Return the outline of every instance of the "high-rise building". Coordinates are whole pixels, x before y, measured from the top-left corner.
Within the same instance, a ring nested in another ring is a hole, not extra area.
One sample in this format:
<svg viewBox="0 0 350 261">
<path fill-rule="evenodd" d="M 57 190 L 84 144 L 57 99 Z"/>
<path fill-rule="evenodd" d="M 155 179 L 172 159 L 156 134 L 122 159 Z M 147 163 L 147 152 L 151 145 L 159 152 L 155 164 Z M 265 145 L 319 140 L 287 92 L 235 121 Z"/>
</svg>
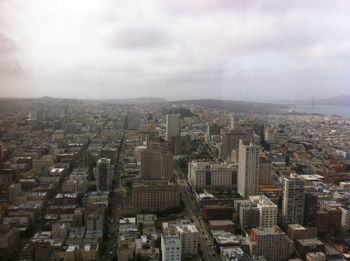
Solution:
<svg viewBox="0 0 350 261">
<path fill-rule="evenodd" d="M 244 229 L 248 229 L 255 228 L 259 227 L 260 213 L 259 209 L 255 206 L 252 204 L 245 204 L 239 207 L 239 218 L 240 226 Z"/>
<path fill-rule="evenodd" d="M 143 181 L 134 184 L 132 196 L 134 210 L 138 212 L 147 211 L 155 211 L 164 210 L 177 207 L 180 205 L 180 195 L 178 185 L 167 181 Z"/>
<path fill-rule="evenodd" d="M 181 246 L 181 242 L 178 236 L 176 235 L 162 235 L 161 238 L 162 261 L 181 261 L 181 253 L 182 255 Z"/>
<path fill-rule="evenodd" d="M 304 224 L 304 200 L 305 196 L 304 191 L 304 179 L 300 178 L 297 174 L 291 172 L 290 177 L 285 177 L 283 181 L 283 192 L 282 215 L 282 222 L 285 227 L 289 224 Z"/>
<path fill-rule="evenodd" d="M 97 165 L 95 170 L 96 180 L 96 185 L 97 191 L 109 191 L 111 183 L 111 160 L 106 158 L 102 158 L 98 160 Z"/>
<path fill-rule="evenodd" d="M 252 229 L 248 243 L 250 247 L 250 256 L 263 256 L 266 260 L 273 261 L 288 260 L 292 253 L 293 253 L 294 247 L 293 241 L 277 226 L 270 228 L 256 228 Z"/>
<path fill-rule="evenodd" d="M 259 185 L 264 185 L 271 184 L 271 163 L 267 155 L 263 154 L 261 154 L 259 160 L 260 165 L 259 168 L 260 168 L 259 173 Z"/>
<path fill-rule="evenodd" d="M 219 158 L 223 160 L 226 160 L 231 157 L 231 154 L 233 150 L 237 150 L 239 147 L 239 141 L 241 140 L 245 140 L 249 138 L 249 134 L 245 132 L 238 129 L 239 130 L 236 129 L 222 135 L 222 141 L 219 148 Z"/>
<path fill-rule="evenodd" d="M 234 130 L 236 126 L 235 125 L 235 114 L 234 113 L 230 113 L 230 129 L 233 130 Z"/>
<path fill-rule="evenodd" d="M 252 201 L 251 202 L 256 204 L 256 205 L 259 210 L 259 227 L 264 228 L 269 228 L 273 227 L 277 225 L 277 220 L 278 208 L 276 204 L 275 204 L 268 198 L 264 195 L 260 195 L 258 196 L 251 196 L 248 198 Z"/>
<path fill-rule="evenodd" d="M 178 224 L 180 225 L 176 225 L 176 232 L 179 237 L 181 241 L 181 243 L 182 255 L 187 256 L 192 256 L 197 254 L 198 252 L 198 231 L 195 225 L 193 224 Z"/>
<path fill-rule="evenodd" d="M 317 218 L 318 202 L 318 198 L 317 194 L 309 192 L 307 192 L 306 194 L 305 192 L 304 220 L 304 225 L 307 226 L 316 226 L 317 222 Z"/>
<path fill-rule="evenodd" d="M 140 152 L 141 158 L 141 179 L 152 179 L 171 178 L 173 175 L 173 155 L 170 151 L 165 151 L 149 149 L 146 149 Z"/>
<path fill-rule="evenodd" d="M 241 139 L 239 146 L 238 172 L 238 181 L 237 179 L 238 192 L 241 196 L 246 197 L 253 195 L 257 195 L 257 188 L 259 180 L 259 162 L 260 150 L 259 146 L 252 143 L 246 145 Z"/>
<path fill-rule="evenodd" d="M 189 163 L 188 172 L 188 179 L 189 181 L 195 189 L 205 189 L 211 191 L 219 189 L 223 189 L 228 190 L 236 189 L 236 168 L 233 164 L 212 162 L 193 161 Z"/>
<path fill-rule="evenodd" d="M 181 133 L 181 124 L 180 115 L 178 114 L 167 114 L 166 117 L 166 139 L 169 140 L 170 140 L 171 137 L 179 136 Z"/>
</svg>

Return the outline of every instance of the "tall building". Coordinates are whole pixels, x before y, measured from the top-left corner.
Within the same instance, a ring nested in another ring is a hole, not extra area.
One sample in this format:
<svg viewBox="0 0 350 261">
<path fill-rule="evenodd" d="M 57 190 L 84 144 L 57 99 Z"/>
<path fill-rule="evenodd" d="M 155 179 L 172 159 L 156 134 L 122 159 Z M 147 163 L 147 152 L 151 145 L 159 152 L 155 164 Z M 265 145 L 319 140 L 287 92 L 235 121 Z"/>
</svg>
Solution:
<svg viewBox="0 0 350 261">
<path fill-rule="evenodd" d="M 181 124 L 180 115 L 178 114 L 167 114 L 166 117 L 166 140 L 170 140 L 171 137 L 179 136 L 181 133 Z"/>
<path fill-rule="evenodd" d="M 259 146 L 252 143 L 246 144 L 240 139 L 239 149 L 238 170 L 238 181 L 237 179 L 238 193 L 243 197 L 247 197 L 253 195 L 257 195 L 257 188 L 259 180 L 259 162 L 260 150 Z"/>
<path fill-rule="evenodd" d="M 234 130 L 236 126 L 235 125 L 235 114 L 234 113 L 230 113 L 230 129 L 233 130 Z"/>
<path fill-rule="evenodd" d="M 236 168 L 233 164 L 212 162 L 193 161 L 189 163 L 188 170 L 188 179 L 189 181 L 195 189 L 205 189 L 210 191 L 214 191 L 218 189 L 224 189 L 229 190 L 236 189 Z"/>
<path fill-rule="evenodd" d="M 237 150 L 239 147 L 239 141 L 241 140 L 245 140 L 249 138 L 249 134 L 238 129 L 234 130 L 232 130 L 228 133 L 223 134 L 222 137 L 222 141 L 219 148 L 219 158 L 223 160 L 226 160 L 231 157 L 231 154 L 233 150 Z"/>
<path fill-rule="evenodd" d="M 181 253 L 182 255 L 181 246 L 181 242 L 178 236 L 176 235 L 162 235 L 161 238 L 162 261 L 181 261 Z"/>
<path fill-rule="evenodd" d="M 318 202 L 318 198 L 317 194 L 309 192 L 305 194 L 304 214 L 304 225 L 307 226 L 316 226 L 317 224 L 317 218 Z"/>
<path fill-rule="evenodd" d="M 264 185 L 271 184 L 271 163 L 267 155 L 263 154 L 261 154 L 259 160 L 260 165 L 259 176 L 259 185 Z"/>
<path fill-rule="evenodd" d="M 283 181 L 283 192 L 282 215 L 282 222 L 285 227 L 289 224 L 304 224 L 304 197 L 305 199 L 304 190 L 304 179 L 300 178 L 297 174 L 291 172 L 290 177 L 285 177 Z"/>
<path fill-rule="evenodd" d="M 251 202 L 256 204 L 256 205 L 259 210 L 259 227 L 264 228 L 269 228 L 273 227 L 277 225 L 277 220 L 278 208 L 276 204 L 275 204 L 268 198 L 264 195 L 260 195 L 258 196 L 251 196 L 248 198 L 252 201 Z"/>
<path fill-rule="evenodd" d="M 164 210 L 177 207 L 180 205 L 180 194 L 179 189 L 177 184 L 171 183 L 167 181 L 143 181 L 134 184 L 133 189 L 132 198 L 134 210 L 138 212 L 147 211 L 155 211 Z"/>
<path fill-rule="evenodd" d="M 260 213 L 259 209 L 255 206 L 252 204 L 245 204 L 239 207 L 239 218 L 240 226 L 244 229 L 248 229 L 255 228 L 259 227 Z"/>
<path fill-rule="evenodd" d="M 197 254 L 198 252 L 198 231 L 195 225 L 193 224 L 178 224 L 180 225 L 176 225 L 176 232 L 181 242 L 182 255 L 187 256 L 192 256 Z"/>
<path fill-rule="evenodd" d="M 250 256 L 263 256 L 266 260 L 273 261 L 288 260 L 294 250 L 294 245 L 292 240 L 277 226 L 270 228 L 256 228 L 252 229 L 248 243 L 250 248 Z"/>
<path fill-rule="evenodd" d="M 102 158 L 98 160 L 95 172 L 96 178 L 96 185 L 97 191 L 109 191 L 111 183 L 111 160 L 106 158 Z"/>
<path fill-rule="evenodd" d="M 170 151 L 165 151 L 149 149 L 146 149 L 140 152 L 141 158 L 141 179 L 152 179 L 171 178 L 173 175 L 173 155 Z"/>
</svg>

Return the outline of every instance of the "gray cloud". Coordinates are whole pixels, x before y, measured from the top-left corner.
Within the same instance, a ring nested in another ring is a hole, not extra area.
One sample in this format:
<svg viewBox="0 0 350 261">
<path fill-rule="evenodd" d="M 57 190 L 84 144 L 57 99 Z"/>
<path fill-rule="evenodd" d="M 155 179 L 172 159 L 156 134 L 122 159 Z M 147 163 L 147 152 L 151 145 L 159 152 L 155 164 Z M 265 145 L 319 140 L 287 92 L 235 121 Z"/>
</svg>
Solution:
<svg viewBox="0 0 350 261">
<path fill-rule="evenodd" d="M 249 99 L 273 99 L 309 96 L 313 93 L 323 97 L 350 92 L 347 87 L 350 77 L 350 37 L 348 30 L 350 19 L 347 13 L 350 7 L 350 2 L 346 0 L 309 0 L 273 0 L 269 1 L 255 0 L 204 0 L 199 2 L 194 0 L 142 0 L 137 3 L 129 0 L 113 1 L 85 0 L 50 2 L 46 0 L 33 0 L 29 3 L 18 0 L 0 0 L 0 69 L 2 73 L 0 80 L 11 77 L 18 79 L 18 72 L 29 75 L 35 84 L 30 94 L 66 97 L 71 95 L 100 98 L 112 97 L 159 96 L 171 99 L 205 97 Z M 20 95 L 13 90 L 12 96 Z"/>
</svg>

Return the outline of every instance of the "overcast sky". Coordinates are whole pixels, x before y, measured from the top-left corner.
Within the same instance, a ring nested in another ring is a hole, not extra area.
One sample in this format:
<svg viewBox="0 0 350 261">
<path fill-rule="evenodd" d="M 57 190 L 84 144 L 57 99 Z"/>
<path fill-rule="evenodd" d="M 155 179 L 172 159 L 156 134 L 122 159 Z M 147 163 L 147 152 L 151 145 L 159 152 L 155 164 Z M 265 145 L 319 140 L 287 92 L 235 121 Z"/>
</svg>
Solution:
<svg viewBox="0 0 350 261">
<path fill-rule="evenodd" d="M 103 98 L 160 97 L 171 100 L 180 99 L 205 98 L 237 99 L 258 101 L 279 99 L 320 98 L 350 93 L 350 0 L 163 0 L 0 0 L 0 96 L 23 97 L 38 97 L 43 96 L 85 98 Z"/>
</svg>

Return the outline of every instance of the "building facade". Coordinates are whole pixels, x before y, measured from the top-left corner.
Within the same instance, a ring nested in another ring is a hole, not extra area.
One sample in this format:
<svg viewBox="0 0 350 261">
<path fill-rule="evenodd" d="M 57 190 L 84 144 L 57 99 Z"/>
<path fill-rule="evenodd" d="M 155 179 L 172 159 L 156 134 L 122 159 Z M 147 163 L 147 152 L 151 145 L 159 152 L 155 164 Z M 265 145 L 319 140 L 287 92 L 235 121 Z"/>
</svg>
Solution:
<svg viewBox="0 0 350 261">
<path fill-rule="evenodd" d="M 163 261 L 181 261 L 181 257 L 182 253 L 181 248 L 181 241 L 177 235 L 163 235 L 162 234 L 161 239 L 162 260 Z"/>
<path fill-rule="evenodd" d="M 189 163 L 188 172 L 188 179 L 192 186 L 197 190 L 203 190 L 214 191 L 220 188 L 227 190 L 235 189 L 235 185 L 236 169 L 233 164 L 224 163 L 193 161 Z"/>
<path fill-rule="evenodd" d="M 134 210 L 138 212 L 147 211 L 157 211 L 164 210 L 177 207 L 180 205 L 180 196 L 179 189 L 177 184 L 166 181 L 142 181 L 134 184 L 132 193 L 132 197 Z"/>
<path fill-rule="evenodd" d="M 96 174 L 96 185 L 97 191 L 109 191 L 109 190 L 111 183 L 111 160 L 106 158 L 102 158 L 97 161 L 96 171 L 95 176 Z"/>
<path fill-rule="evenodd" d="M 171 137 L 179 136 L 181 133 L 181 122 L 180 115 L 178 114 L 167 114 L 166 117 L 166 140 L 170 140 Z"/>
<path fill-rule="evenodd" d="M 257 188 L 259 180 L 259 165 L 260 147 L 252 143 L 246 145 L 241 139 L 239 146 L 238 172 L 238 181 L 237 179 L 238 193 L 243 197 L 247 197 L 253 195 L 257 195 Z"/>
<path fill-rule="evenodd" d="M 304 180 L 294 173 L 292 173 L 289 177 L 285 177 L 283 181 L 283 193 L 282 216 L 282 222 L 285 227 L 289 224 L 304 224 L 304 202 L 305 198 L 304 191 Z"/>
</svg>

